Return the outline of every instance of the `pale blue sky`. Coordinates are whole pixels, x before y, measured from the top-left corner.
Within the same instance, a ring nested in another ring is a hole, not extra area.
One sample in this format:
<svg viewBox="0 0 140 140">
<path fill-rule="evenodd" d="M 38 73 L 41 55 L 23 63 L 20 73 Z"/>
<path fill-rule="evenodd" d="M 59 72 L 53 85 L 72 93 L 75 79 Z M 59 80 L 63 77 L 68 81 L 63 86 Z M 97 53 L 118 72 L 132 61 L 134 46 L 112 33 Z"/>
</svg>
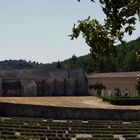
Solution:
<svg viewBox="0 0 140 140">
<path fill-rule="evenodd" d="M 91 15 L 92 18 L 96 18 L 100 21 L 103 22 L 104 15 L 100 10 L 99 4 L 91 4 L 91 2 L 87 0 L 84 0 L 80 3 L 75 0 L 15 0 L 0 0 L 0 60 L 11 59 L 22 59 L 41 62 L 46 63 L 55 61 L 62 60 L 69 58 L 74 54 L 77 56 L 84 55 L 89 53 L 89 48 L 84 41 L 84 39 L 80 38 L 76 40 L 71 41 L 68 35 L 72 33 L 72 28 L 74 23 L 75 23 L 80 19 L 84 19 Z M 127 41 L 135 39 L 139 36 L 140 30 L 138 27 L 140 23 L 137 23 L 137 29 L 131 37 L 126 37 Z"/>
</svg>

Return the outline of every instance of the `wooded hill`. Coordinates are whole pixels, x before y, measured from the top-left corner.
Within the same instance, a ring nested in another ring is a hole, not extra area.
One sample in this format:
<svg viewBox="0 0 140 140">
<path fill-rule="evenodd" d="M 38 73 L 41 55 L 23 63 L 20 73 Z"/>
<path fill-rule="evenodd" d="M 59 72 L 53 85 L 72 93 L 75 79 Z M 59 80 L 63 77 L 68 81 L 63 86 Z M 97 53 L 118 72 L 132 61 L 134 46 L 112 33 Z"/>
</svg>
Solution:
<svg viewBox="0 0 140 140">
<path fill-rule="evenodd" d="M 51 64 L 47 64 L 46 67 L 49 69 L 63 68 L 66 69 L 83 68 L 86 72 L 112 72 L 129 71 L 139 71 L 140 69 L 140 37 L 135 40 L 131 41 L 126 44 L 126 46 L 122 45 L 118 45 L 114 51 L 113 56 L 103 57 L 101 61 L 95 62 L 93 60 L 90 55 L 91 54 L 88 54 L 84 56 L 77 57 L 74 55 L 69 59 L 65 60 L 61 62 L 55 62 Z"/>
<path fill-rule="evenodd" d="M 60 62 L 60 61 L 47 64 L 44 64 L 36 62 L 32 62 L 30 61 L 28 62 L 24 60 L 10 60 L 0 61 L 0 69 L 44 69 L 48 70 L 65 69 L 71 69 L 82 68 L 87 72 L 110 72 L 129 71 L 139 71 L 140 69 L 140 37 L 135 40 L 131 41 L 126 44 L 126 47 L 122 45 L 118 45 L 114 51 L 113 55 L 107 57 L 103 57 L 100 61 L 96 62 L 94 62 L 90 55 L 91 54 L 88 54 L 84 56 L 77 57 L 74 55 L 70 58 L 66 60 Z"/>
</svg>

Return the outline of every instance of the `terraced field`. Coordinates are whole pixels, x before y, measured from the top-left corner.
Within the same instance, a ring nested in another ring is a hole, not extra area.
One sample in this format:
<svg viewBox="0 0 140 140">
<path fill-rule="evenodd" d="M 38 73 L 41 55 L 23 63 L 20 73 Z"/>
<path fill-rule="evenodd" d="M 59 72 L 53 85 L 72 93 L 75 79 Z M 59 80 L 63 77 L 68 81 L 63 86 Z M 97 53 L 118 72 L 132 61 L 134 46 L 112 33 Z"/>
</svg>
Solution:
<svg viewBox="0 0 140 140">
<path fill-rule="evenodd" d="M 1 117 L 0 120 L 0 140 L 140 140 L 140 121 L 131 121 L 127 122 L 121 121 L 115 121 L 107 120 L 109 121 L 103 120 L 90 120 L 86 121 L 78 120 L 48 120 L 44 119 L 26 118 L 5 118 Z"/>
<path fill-rule="evenodd" d="M 86 108 L 94 108 L 111 109 L 125 109 L 140 110 L 140 105 L 134 106 L 119 106 L 113 105 L 107 102 L 105 102 L 100 98 L 93 96 L 71 96 L 65 97 L 59 96 L 61 97 L 0 97 L 0 103 L 6 103 L 19 104 L 36 105 L 50 106 L 59 107 L 69 107 Z"/>
</svg>

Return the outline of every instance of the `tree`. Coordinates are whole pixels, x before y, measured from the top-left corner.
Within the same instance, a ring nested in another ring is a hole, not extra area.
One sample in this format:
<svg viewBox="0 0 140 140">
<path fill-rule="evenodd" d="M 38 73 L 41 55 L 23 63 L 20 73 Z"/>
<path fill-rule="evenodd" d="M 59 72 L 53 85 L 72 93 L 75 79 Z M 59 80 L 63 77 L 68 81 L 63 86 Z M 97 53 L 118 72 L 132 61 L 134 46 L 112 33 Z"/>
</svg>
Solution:
<svg viewBox="0 0 140 140">
<path fill-rule="evenodd" d="M 62 67 L 61 62 L 58 60 L 56 68 L 59 69 L 63 68 Z"/>
<path fill-rule="evenodd" d="M 95 89 L 96 90 L 98 95 L 101 96 L 101 92 L 104 88 L 105 89 L 107 88 L 101 83 L 97 83 L 95 84 L 90 86 L 90 89 Z"/>
<path fill-rule="evenodd" d="M 135 25 L 138 18 L 140 22 L 140 1 L 138 0 L 99 0 L 99 2 L 106 17 L 104 20 L 104 24 L 100 24 L 96 19 L 90 19 L 90 17 L 89 17 L 85 20 L 78 21 L 78 25 L 74 25 L 73 30 L 73 34 L 71 35 L 71 39 L 78 38 L 81 32 L 82 34 L 82 35 L 88 45 L 89 45 L 92 56 L 95 60 L 100 60 L 103 56 L 107 56 L 113 54 L 115 51 L 115 44 L 120 41 L 121 43 L 125 44 L 124 40 L 123 39 L 126 32 L 130 35 L 132 34 L 133 30 L 135 30 Z M 90 1 L 94 2 L 94 0 Z"/>
<path fill-rule="evenodd" d="M 140 95 L 140 75 L 138 75 L 137 78 L 137 82 L 135 86 L 135 87 L 138 92 L 139 97 Z"/>
</svg>

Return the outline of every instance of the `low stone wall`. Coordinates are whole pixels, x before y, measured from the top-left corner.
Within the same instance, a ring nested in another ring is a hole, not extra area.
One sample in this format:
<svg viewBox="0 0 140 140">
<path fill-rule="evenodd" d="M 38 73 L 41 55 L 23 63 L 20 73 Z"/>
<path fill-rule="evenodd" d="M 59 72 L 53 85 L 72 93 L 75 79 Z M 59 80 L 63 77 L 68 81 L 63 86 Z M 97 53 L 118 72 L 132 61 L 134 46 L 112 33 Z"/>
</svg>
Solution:
<svg viewBox="0 0 140 140">
<path fill-rule="evenodd" d="M 43 106 L 35 105 L 16 104 L 8 103 L 0 103 L 0 116 L 7 117 L 31 117 L 40 118 L 59 119 L 73 119 L 92 120 L 132 120 L 140 120 L 140 110 L 130 110 L 112 109 L 104 109 L 94 108 L 96 109 L 90 108 L 80 108 L 62 107 Z"/>
</svg>

